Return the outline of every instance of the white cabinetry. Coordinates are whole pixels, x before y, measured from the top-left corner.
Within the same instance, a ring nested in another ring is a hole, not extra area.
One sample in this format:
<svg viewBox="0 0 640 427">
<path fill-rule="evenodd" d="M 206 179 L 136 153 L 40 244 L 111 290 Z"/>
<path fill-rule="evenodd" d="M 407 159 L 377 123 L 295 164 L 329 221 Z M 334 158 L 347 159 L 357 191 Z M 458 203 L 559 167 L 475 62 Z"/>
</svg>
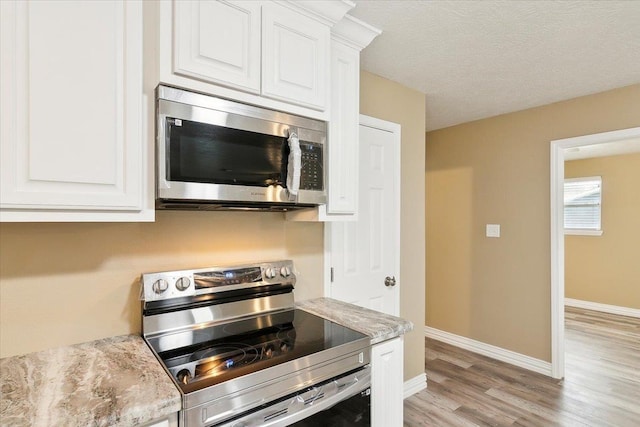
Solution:
<svg viewBox="0 0 640 427">
<path fill-rule="evenodd" d="M 325 109 L 327 103 L 326 90 L 328 78 L 329 46 L 330 35 L 329 26 L 276 3 L 264 3 L 262 10 L 262 94 L 265 96 L 321 110 Z"/>
<path fill-rule="evenodd" d="M 332 79 L 331 94 L 331 102 L 332 108 L 330 117 L 328 138 L 330 142 L 328 149 L 328 199 L 326 208 L 327 214 L 357 214 L 358 164 L 359 76 L 359 51 L 348 46 L 336 40 L 332 40 L 331 51 L 331 75 Z"/>
<path fill-rule="evenodd" d="M 261 6 L 259 2 L 235 1 L 175 1 L 174 8 L 175 41 L 174 73 L 213 83 L 227 85 L 251 92 L 260 93 Z"/>
<path fill-rule="evenodd" d="M 372 397 L 371 401 L 372 413 L 372 427 L 401 427 L 403 423 L 403 336 L 374 345 L 372 349 Z"/>
<path fill-rule="evenodd" d="M 160 2 L 160 80 L 164 83 L 253 104 L 325 120 L 328 105 L 330 27 L 354 5 L 342 0 L 317 2 L 282 1 L 175 0 Z"/>
<path fill-rule="evenodd" d="M 84 2 L 1 1 L 0 6 L 1 38 L 1 62 L 0 139 L 1 157 L 0 216 L 3 221 L 88 221 L 153 220 L 153 211 L 147 198 L 147 149 L 143 118 L 142 59 L 142 3 L 115 1 Z"/>
<path fill-rule="evenodd" d="M 329 137 L 328 202 L 326 206 L 326 220 L 356 219 L 358 199 L 359 143 L 359 123 L 360 51 L 370 43 L 381 31 L 348 15 L 347 15 L 332 28 L 331 61 L 331 110 L 329 128 Z"/>
</svg>

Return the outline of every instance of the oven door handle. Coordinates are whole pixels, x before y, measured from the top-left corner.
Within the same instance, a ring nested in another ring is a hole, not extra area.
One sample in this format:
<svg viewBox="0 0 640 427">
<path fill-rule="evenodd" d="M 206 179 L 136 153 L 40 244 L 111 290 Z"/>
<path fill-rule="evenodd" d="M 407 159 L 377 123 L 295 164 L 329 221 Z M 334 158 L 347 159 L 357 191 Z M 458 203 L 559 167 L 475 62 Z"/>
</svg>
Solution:
<svg viewBox="0 0 640 427">
<path fill-rule="evenodd" d="M 284 427 L 334 406 L 342 401 L 368 389 L 371 384 L 371 378 L 370 369 L 364 369 L 355 373 L 300 393 L 295 394 L 288 399 L 284 399 L 274 405 L 270 405 L 263 409 L 233 420 L 216 425 L 216 427 L 252 427 L 256 426 L 269 427 Z"/>
</svg>

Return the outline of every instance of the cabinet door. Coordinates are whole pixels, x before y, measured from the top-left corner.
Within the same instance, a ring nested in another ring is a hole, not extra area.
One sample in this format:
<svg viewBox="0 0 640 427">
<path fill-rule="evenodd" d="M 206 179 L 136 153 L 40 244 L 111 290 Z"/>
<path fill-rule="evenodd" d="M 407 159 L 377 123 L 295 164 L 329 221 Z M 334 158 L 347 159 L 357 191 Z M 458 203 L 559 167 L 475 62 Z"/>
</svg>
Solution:
<svg viewBox="0 0 640 427">
<path fill-rule="evenodd" d="M 146 169 L 143 125 L 142 64 L 142 2 L 104 1 L 90 2 L 1 1 L 1 96 L 0 104 L 2 180 L 0 206 L 4 209 L 49 210 L 80 210 L 137 211 L 142 210 Z"/>
<path fill-rule="evenodd" d="M 328 141 L 328 191 L 327 214 L 355 214 L 357 209 L 358 170 L 359 98 L 359 51 L 336 41 L 332 41 L 331 48 L 331 106 Z"/>
<path fill-rule="evenodd" d="M 402 427 L 403 421 L 403 338 L 400 337 L 377 344 L 372 347 L 372 427 Z"/>
<path fill-rule="evenodd" d="M 238 88 L 256 93 L 260 91 L 260 2 L 252 1 L 181 1 L 174 1 L 174 73 L 195 78 L 209 82 Z"/>
<path fill-rule="evenodd" d="M 328 26 L 280 5 L 273 3 L 268 3 L 263 5 L 262 16 L 262 94 L 268 97 L 321 110 L 325 109 L 327 101 L 327 94 L 326 90 L 328 74 L 330 33 Z"/>
</svg>

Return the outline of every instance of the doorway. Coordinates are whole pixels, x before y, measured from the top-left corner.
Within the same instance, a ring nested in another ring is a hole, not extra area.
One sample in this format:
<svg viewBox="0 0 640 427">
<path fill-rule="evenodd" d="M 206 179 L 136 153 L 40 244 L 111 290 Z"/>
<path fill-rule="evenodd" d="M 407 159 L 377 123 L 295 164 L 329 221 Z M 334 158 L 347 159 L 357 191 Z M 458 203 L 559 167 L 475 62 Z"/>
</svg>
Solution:
<svg viewBox="0 0 640 427">
<path fill-rule="evenodd" d="M 565 356 L 564 341 L 565 337 L 564 314 L 564 260 L 565 256 L 564 249 L 564 164 L 566 151 L 575 149 L 603 147 L 607 144 L 625 141 L 635 141 L 640 139 L 640 127 L 551 141 L 550 185 L 551 241 L 551 333 L 552 343 L 551 348 L 552 378 L 564 378 Z"/>
<path fill-rule="evenodd" d="M 344 221 L 325 224 L 325 257 L 329 271 L 325 273 L 325 294 L 333 298 L 392 315 L 399 316 L 400 260 L 400 125 L 366 116 L 361 114 L 359 132 L 359 163 L 358 174 L 352 178 L 358 180 L 358 213 L 355 221 Z"/>
</svg>

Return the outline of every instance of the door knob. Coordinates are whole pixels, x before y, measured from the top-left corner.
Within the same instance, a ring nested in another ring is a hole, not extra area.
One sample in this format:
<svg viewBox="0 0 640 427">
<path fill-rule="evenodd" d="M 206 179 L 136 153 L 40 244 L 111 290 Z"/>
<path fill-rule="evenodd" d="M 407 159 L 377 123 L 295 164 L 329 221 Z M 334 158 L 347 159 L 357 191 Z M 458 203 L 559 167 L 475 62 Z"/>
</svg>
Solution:
<svg viewBox="0 0 640 427">
<path fill-rule="evenodd" d="M 385 286 L 390 287 L 392 287 L 396 285 L 396 281 L 395 276 L 390 277 L 388 276 L 387 275 L 384 282 Z"/>
</svg>

